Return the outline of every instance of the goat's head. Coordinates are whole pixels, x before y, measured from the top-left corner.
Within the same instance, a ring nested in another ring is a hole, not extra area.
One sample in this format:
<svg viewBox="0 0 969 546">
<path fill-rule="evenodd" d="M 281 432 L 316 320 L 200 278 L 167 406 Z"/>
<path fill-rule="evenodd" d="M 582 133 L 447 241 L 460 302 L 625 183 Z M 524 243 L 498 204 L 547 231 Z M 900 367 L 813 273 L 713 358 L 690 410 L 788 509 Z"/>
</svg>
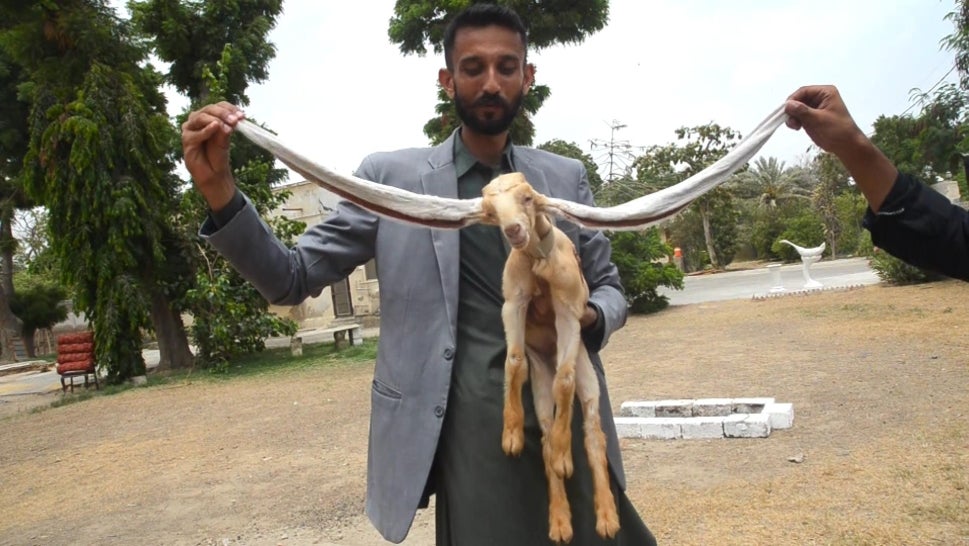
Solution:
<svg viewBox="0 0 969 546">
<path fill-rule="evenodd" d="M 536 223 L 540 215 L 544 215 L 545 197 L 534 190 L 521 173 L 512 173 L 498 176 L 482 189 L 481 218 L 482 223 L 499 226 L 510 244 L 515 249 L 524 248 L 535 234 Z"/>
</svg>

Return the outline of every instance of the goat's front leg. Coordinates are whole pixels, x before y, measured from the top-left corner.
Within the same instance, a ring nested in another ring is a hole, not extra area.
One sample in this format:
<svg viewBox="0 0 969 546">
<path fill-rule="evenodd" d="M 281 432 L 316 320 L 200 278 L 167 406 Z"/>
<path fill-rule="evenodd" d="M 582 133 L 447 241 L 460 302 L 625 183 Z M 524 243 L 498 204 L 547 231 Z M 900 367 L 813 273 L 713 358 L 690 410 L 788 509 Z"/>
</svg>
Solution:
<svg viewBox="0 0 969 546">
<path fill-rule="evenodd" d="M 555 416 L 550 438 L 553 466 L 559 476 L 570 477 L 573 473 L 571 426 L 575 393 L 575 363 L 580 345 L 580 325 L 578 319 L 566 306 L 555 300 L 555 318 L 557 341 L 557 360 L 553 388 L 555 403 Z"/>
<path fill-rule="evenodd" d="M 506 336 L 507 348 L 505 367 L 502 448 L 507 455 L 519 455 L 524 447 L 524 411 L 522 401 L 522 391 L 523 385 L 528 376 L 528 363 L 525 350 L 526 316 L 533 289 L 530 277 L 521 275 L 521 264 L 511 256 L 506 264 L 503 286 L 505 301 L 502 308 L 502 318 Z"/>
</svg>

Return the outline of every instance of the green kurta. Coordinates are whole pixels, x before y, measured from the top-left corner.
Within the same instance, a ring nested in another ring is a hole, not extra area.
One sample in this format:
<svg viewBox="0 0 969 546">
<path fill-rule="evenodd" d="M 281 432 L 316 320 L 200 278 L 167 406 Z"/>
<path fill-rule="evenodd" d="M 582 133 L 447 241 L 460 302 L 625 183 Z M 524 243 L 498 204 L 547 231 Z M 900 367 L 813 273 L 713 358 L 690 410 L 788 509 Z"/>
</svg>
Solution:
<svg viewBox="0 0 969 546">
<path fill-rule="evenodd" d="M 460 274 L 457 346 L 448 404 L 435 465 L 437 546 L 530 546 L 552 544 L 548 537 L 548 496 L 541 451 L 541 436 L 528 383 L 523 391 L 526 445 L 520 458 L 506 456 L 501 447 L 505 343 L 501 314 L 502 299 L 501 284 L 503 267 L 508 251 L 498 227 L 477 225 L 460 230 Z M 656 543 L 624 494 L 612 483 L 620 510 L 621 532 L 614 540 L 604 541 L 596 534 L 592 479 L 585 453 L 581 425 L 581 411 L 576 411 L 573 427 L 574 476 L 566 482 L 572 514 L 573 545 L 646 545 Z M 455 148 L 455 165 L 458 177 L 458 193 L 461 198 L 479 197 L 482 189 L 495 175 L 514 170 L 510 147 L 505 150 L 500 170 L 479 164 L 457 138 Z"/>
</svg>

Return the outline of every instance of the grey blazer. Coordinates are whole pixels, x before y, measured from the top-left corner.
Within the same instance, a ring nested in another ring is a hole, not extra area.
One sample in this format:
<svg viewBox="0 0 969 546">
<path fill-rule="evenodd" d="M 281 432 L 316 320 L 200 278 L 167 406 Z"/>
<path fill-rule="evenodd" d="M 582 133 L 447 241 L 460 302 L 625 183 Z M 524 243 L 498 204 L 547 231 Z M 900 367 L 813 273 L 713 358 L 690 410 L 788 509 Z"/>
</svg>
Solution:
<svg viewBox="0 0 969 546">
<path fill-rule="evenodd" d="M 324 287 L 346 277 L 356 267 L 375 257 L 380 287 L 381 330 L 371 396 L 366 512 L 379 532 L 390 542 L 403 542 L 419 506 L 433 460 L 447 403 L 455 348 L 459 277 L 459 232 L 410 226 L 379 217 L 346 202 L 321 224 L 309 228 L 292 250 L 279 243 L 249 203 L 219 230 L 207 221 L 200 233 L 272 303 L 289 306 L 321 293 Z M 597 353 L 614 331 L 625 324 L 627 309 L 608 240 L 600 232 L 581 229 L 567 221 L 558 224 L 580 251 L 584 274 L 590 288 L 590 299 L 602 313 L 606 330 L 598 346 L 588 346 L 601 383 L 601 412 L 611 466 L 621 488 L 625 481 L 602 365 Z M 458 197 L 453 155 L 454 135 L 438 147 L 373 154 L 364 160 L 356 176 L 423 194 Z M 531 148 L 514 147 L 513 162 L 537 191 L 550 196 L 592 204 L 591 191 L 581 162 Z M 500 441 L 500 431 L 495 431 L 495 442 Z"/>
</svg>

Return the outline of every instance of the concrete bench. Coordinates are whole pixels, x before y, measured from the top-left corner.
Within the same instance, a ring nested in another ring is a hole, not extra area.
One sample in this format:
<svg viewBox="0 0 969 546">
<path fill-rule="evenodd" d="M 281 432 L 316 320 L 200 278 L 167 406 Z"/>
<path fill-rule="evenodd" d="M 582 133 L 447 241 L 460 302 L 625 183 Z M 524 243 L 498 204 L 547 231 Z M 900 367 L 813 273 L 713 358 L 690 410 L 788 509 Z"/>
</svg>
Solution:
<svg viewBox="0 0 969 546">
<path fill-rule="evenodd" d="M 362 344 L 361 326 L 358 324 L 346 324 L 334 326 L 317 331 L 322 334 L 332 334 L 337 348 L 341 348 L 350 345 L 356 346 Z"/>
</svg>

